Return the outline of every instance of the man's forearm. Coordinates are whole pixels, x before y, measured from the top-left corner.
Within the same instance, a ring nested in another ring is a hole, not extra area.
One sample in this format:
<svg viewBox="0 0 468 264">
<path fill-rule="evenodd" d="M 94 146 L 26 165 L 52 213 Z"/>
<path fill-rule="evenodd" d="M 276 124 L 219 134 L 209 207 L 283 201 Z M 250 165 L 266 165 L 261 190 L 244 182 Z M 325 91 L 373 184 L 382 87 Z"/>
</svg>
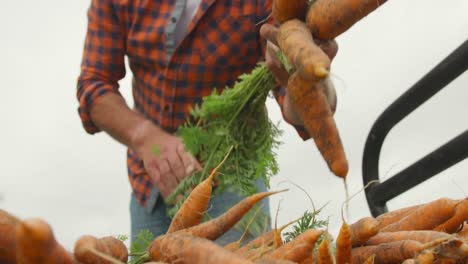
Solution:
<svg viewBox="0 0 468 264">
<path fill-rule="evenodd" d="M 155 127 L 150 120 L 147 119 L 142 115 L 130 109 L 126 103 L 124 98 L 116 94 L 108 93 L 101 98 L 91 109 L 91 118 L 95 125 L 107 133 L 116 140 L 130 148 L 137 150 L 137 149 L 144 139 L 145 132 L 150 127 Z"/>
</svg>

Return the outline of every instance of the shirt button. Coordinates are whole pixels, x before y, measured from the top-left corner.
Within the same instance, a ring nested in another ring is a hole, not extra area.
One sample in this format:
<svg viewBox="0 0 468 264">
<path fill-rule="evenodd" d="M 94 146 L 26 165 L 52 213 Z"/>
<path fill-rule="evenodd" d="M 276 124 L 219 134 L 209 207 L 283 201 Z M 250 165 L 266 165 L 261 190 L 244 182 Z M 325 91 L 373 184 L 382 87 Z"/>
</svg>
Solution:
<svg viewBox="0 0 468 264">
<path fill-rule="evenodd" d="M 172 108 L 172 106 L 170 105 L 165 105 L 164 108 L 165 111 L 170 111 Z"/>
<path fill-rule="evenodd" d="M 177 22 L 177 18 L 176 17 L 172 17 L 171 20 L 174 24 L 175 23 Z"/>
</svg>

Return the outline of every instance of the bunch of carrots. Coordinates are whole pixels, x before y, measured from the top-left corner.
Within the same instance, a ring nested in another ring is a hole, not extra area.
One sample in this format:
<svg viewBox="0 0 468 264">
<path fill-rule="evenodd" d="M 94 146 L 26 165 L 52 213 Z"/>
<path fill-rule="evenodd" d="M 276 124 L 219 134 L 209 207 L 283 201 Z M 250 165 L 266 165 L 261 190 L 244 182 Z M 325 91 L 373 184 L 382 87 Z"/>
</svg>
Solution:
<svg viewBox="0 0 468 264">
<path fill-rule="evenodd" d="M 329 76 L 331 60 L 316 43 L 321 40 L 332 40 L 350 28 L 357 22 L 386 2 L 386 0 L 273 0 L 272 17 L 279 26 L 277 37 L 277 42 L 292 69 L 286 89 L 308 133 L 314 140 L 318 149 L 321 153 L 331 171 L 336 175 L 345 179 L 348 173 L 348 164 L 340 137 L 333 117 L 333 113 L 328 104 L 323 89 L 327 84 L 326 80 Z"/>
<path fill-rule="evenodd" d="M 194 188 L 173 219 L 166 233 L 153 239 L 143 254 L 137 256 L 138 260 L 131 263 L 191 263 L 195 264 L 226 263 L 286 263 L 349 264 L 374 263 L 379 264 L 408 263 L 443 263 L 464 264 L 468 262 L 468 199 L 457 199 L 441 198 L 428 203 L 411 206 L 386 213 L 375 218 L 365 217 L 349 225 L 344 220 L 334 246 L 331 234 L 325 229 L 308 228 L 291 240 L 284 242 L 281 232 L 294 221 L 281 227 L 266 231 L 251 241 L 243 241 L 244 235 L 239 240 L 223 246 L 214 241 L 227 232 L 253 208 L 258 202 L 267 197 L 284 191 L 264 192 L 255 194 L 247 197 L 216 218 L 203 222 L 202 217 L 208 208 L 214 178 L 216 173 L 216 168 L 208 178 Z M 99 238 L 86 234 L 76 241 L 73 252 L 66 251 L 55 238 L 51 226 L 39 218 L 21 220 L 5 211 L 0 211 L 0 263 L 8 264 L 13 263 L 35 264 L 50 263 L 76 263 L 89 264 L 126 263 L 130 257 L 124 242 L 111 236 Z"/>
</svg>

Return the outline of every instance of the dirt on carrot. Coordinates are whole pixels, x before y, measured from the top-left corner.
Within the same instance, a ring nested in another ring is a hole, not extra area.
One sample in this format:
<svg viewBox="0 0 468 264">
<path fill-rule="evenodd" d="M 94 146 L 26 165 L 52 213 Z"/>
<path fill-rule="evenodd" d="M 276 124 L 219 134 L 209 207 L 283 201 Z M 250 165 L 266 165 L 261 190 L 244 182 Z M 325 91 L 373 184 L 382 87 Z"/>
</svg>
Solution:
<svg viewBox="0 0 468 264">
<path fill-rule="evenodd" d="M 379 223 L 375 218 L 371 217 L 365 217 L 348 226 L 350 230 L 351 236 L 351 243 L 353 247 L 357 246 L 364 245 L 368 240 L 379 232 Z"/>
</svg>

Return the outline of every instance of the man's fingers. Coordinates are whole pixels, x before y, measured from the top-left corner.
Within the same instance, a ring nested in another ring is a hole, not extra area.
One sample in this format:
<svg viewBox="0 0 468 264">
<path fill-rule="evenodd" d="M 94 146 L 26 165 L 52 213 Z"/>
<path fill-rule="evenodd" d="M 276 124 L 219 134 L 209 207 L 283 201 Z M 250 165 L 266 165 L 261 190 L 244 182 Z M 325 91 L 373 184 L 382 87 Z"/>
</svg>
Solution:
<svg viewBox="0 0 468 264">
<path fill-rule="evenodd" d="M 161 173 L 161 182 L 162 182 L 165 189 L 160 191 L 163 196 L 163 197 L 167 197 L 177 186 L 178 184 L 176 176 L 174 175 L 168 162 L 166 159 L 161 159 L 157 161 L 160 173 Z"/>
<path fill-rule="evenodd" d="M 167 157 L 167 159 L 172 171 L 176 177 L 178 182 L 182 181 L 186 176 L 184 163 L 183 162 L 181 158 L 179 157 L 178 153 L 174 152 L 172 154 Z"/>
<path fill-rule="evenodd" d="M 191 175 L 194 171 L 202 169 L 194 157 L 188 152 L 187 152 L 182 144 L 177 147 L 177 152 L 183 163 L 184 169 L 185 167 L 185 172 L 186 176 L 187 176 Z"/>
<path fill-rule="evenodd" d="M 278 46 L 277 36 L 278 34 L 278 29 L 274 26 L 270 24 L 263 24 L 260 29 L 260 35 L 267 40 Z"/>
</svg>

